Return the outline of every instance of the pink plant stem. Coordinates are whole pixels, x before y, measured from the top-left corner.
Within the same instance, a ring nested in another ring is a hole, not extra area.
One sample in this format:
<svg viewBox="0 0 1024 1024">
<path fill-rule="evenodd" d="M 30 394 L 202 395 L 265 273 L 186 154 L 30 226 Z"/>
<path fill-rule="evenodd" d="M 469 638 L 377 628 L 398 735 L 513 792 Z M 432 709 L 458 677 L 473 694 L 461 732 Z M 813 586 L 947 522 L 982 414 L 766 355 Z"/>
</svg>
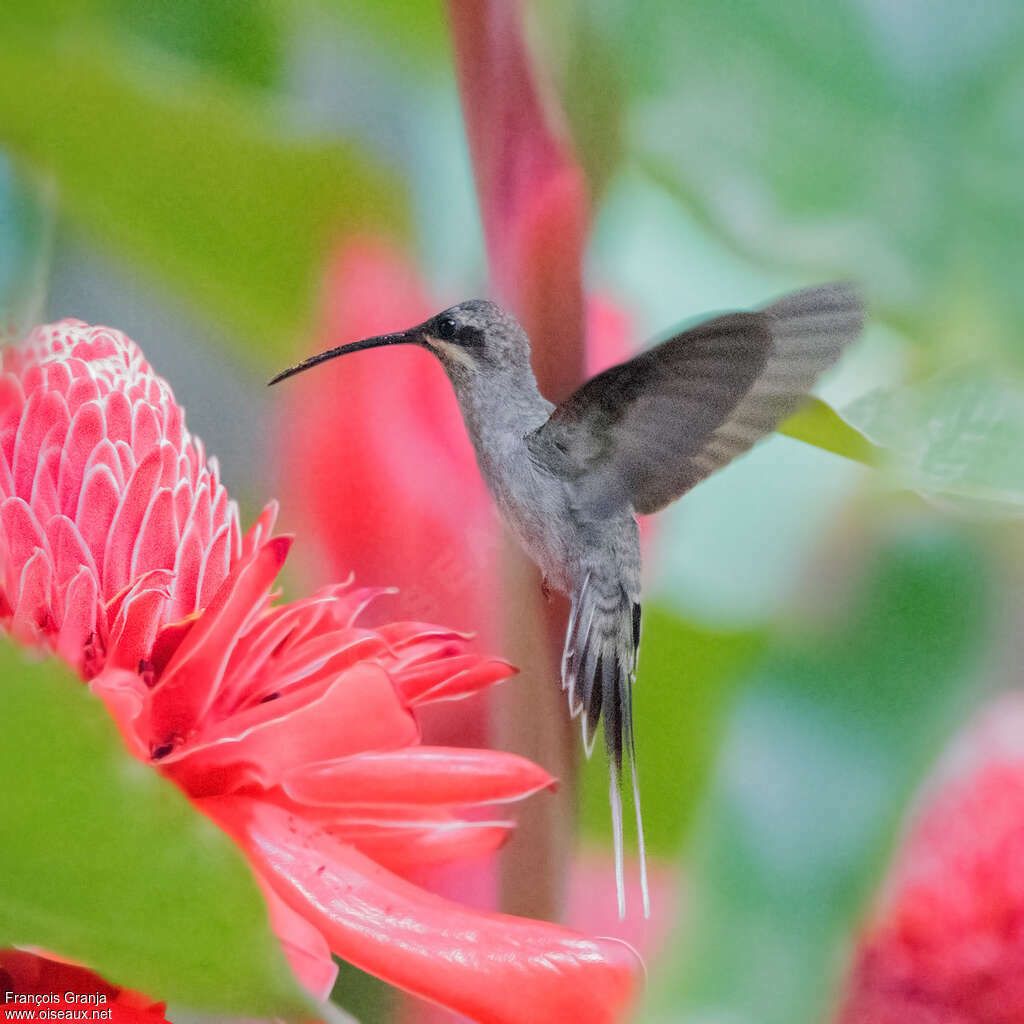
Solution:
<svg viewBox="0 0 1024 1024">
<path fill-rule="evenodd" d="M 448 9 L 455 47 L 457 73 L 495 296 L 515 311 L 531 337 L 534 367 L 542 393 L 555 403 L 568 395 L 583 379 L 584 307 L 580 261 L 589 216 L 585 181 L 556 118 L 557 108 L 542 91 L 526 49 L 520 5 L 512 0 L 449 0 Z M 567 602 L 558 595 L 549 602 L 543 595 L 539 573 L 511 538 L 504 548 L 503 575 L 505 618 L 503 652 L 521 668 L 522 678 L 514 693 L 494 695 L 495 743 L 533 758 L 562 781 L 557 799 L 531 802 L 520 810 L 517 832 L 507 848 L 502 869 L 502 903 L 507 911 L 552 918 L 562 913 L 575 830 L 577 737 L 558 684 L 560 655 L 566 626 Z"/>
</svg>

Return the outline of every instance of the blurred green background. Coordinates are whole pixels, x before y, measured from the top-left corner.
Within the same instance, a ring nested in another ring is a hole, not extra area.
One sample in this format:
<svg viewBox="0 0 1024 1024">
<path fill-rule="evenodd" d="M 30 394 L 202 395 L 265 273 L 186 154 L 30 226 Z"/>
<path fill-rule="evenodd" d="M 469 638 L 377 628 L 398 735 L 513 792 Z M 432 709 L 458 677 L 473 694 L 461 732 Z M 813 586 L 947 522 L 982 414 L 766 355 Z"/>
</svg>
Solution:
<svg viewBox="0 0 1024 1024">
<path fill-rule="evenodd" d="M 586 259 L 587 285 L 627 311 L 640 342 L 699 312 L 754 305 L 790 288 L 839 276 L 862 282 L 871 309 L 868 333 L 819 393 L 883 452 L 874 470 L 786 437 L 770 439 L 661 516 L 652 551 L 636 718 L 651 851 L 680 866 L 687 895 L 672 949 L 656 964 L 647 1020 L 820 1021 L 839 990 L 846 956 L 884 870 L 915 787 L 983 696 L 1018 684 L 1024 490 L 1024 4 L 865 0 L 647 0 L 562 2 L 529 6 L 529 42 L 565 111 L 594 195 L 595 221 Z M 172 385 L 249 517 L 269 495 L 261 433 L 270 409 L 265 378 L 309 344 L 323 267 L 334 244 L 357 233 L 377 233 L 406 246 L 435 295 L 457 299 L 486 289 L 486 268 L 443 8 L 431 0 L 191 0 L 187 3 L 49 0 L 0 8 L 0 296 L 9 329 L 67 315 L 121 327 Z M 605 769 L 597 763 L 584 771 L 581 824 L 590 842 L 608 843 Z"/>
</svg>

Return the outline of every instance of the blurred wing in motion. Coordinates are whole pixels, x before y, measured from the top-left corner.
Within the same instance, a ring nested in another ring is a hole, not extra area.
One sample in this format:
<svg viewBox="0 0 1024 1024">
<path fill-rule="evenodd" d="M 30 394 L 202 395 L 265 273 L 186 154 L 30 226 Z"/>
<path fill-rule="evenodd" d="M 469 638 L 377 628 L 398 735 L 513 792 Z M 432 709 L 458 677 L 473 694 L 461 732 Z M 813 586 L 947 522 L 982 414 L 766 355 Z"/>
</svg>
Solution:
<svg viewBox="0 0 1024 1024">
<path fill-rule="evenodd" d="M 837 361 L 845 346 L 857 338 L 863 327 L 863 306 L 857 291 L 847 284 L 833 284 L 796 292 L 759 311 L 718 316 L 673 337 L 633 359 L 595 376 L 555 409 L 548 421 L 526 438 L 535 460 L 573 483 L 579 511 L 599 517 L 630 506 L 638 513 L 651 513 L 667 505 L 768 434 L 800 407 L 819 376 Z"/>
</svg>

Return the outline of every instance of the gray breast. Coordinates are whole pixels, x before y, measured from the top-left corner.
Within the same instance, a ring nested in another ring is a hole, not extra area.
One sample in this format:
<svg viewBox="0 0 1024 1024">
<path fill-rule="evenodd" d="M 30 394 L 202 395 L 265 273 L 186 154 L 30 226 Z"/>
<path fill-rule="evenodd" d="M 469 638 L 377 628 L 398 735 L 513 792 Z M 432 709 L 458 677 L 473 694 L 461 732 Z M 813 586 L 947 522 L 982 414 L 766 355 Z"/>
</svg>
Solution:
<svg viewBox="0 0 1024 1024">
<path fill-rule="evenodd" d="M 524 443 L 520 440 L 493 458 L 486 459 L 490 464 L 481 467 L 503 518 L 553 587 L 568 593 L 578 559 L 578 539 L 565 482 L 540 468 L 533 462 Z"/>
</svg>

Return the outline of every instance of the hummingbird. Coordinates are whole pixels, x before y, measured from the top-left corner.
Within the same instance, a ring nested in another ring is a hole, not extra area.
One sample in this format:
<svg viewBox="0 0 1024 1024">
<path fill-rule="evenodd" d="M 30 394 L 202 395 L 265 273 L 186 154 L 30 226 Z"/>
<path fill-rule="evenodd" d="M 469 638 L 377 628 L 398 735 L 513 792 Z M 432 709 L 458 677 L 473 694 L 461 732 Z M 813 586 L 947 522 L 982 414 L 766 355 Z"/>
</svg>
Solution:
<svg viewBox="0 0 1024 1024">
<path fill-rule="evenodd" d="M 541 395 L 532 369 L 529 338 L 516 318 L 491 300 L 464 301 L 409 329 L 364 339 L 314 355 L 274 376 L 271 385 L 336 357 L 368 349 L 410 344 L 424 347 L 438 358 L 452 385 L 485 482 L 505 522 L 543 574 L 544 587 L 561 590 L 571 601 L 560 675 L 572 716 L 581 717 L 584 749 L 589 758 L 601 720 L 608 758 L 619 915 L 625 914 L 622 805 L 623 761 L 628 761 L 636 823 L 644 913 L 650 916 L 633 717 L 633 695 L 641 630 L 641 558 L 636 515 L 657 512 L 754 445 L 800 407 L 818 378 L 863 330 L 863 307 L 858 292 L 849 284 L 829 284 L 792 293 L 759 310 L 715 316 L 675 334 L 629 360 L 597 374 L 557 406 Z"/>
</svg>

